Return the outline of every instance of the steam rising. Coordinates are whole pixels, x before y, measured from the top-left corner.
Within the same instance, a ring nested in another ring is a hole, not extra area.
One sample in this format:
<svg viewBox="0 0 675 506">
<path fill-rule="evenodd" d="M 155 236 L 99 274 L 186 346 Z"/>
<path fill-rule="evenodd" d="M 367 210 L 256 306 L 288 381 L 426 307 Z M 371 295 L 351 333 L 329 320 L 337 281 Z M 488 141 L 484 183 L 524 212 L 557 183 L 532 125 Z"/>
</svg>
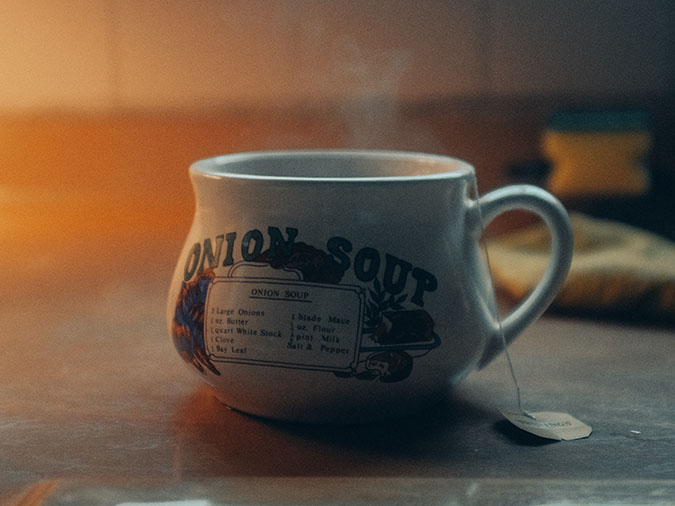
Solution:
<svg viewBox="0 0 675 506">
<path fill-rule="evenodd" d="M 336 43 L 334 54 L 335 68 L 342 70 L 341 77 L 350 93 L 339 105 L 340 113 L 348 128 L 347 147 L 354 148 L 385 149 L 402 149 L 422 151 L 442 152 L 443 148 L 426 126 L 416 124 L 406 115 L 401 90 L 402 79 L 412 66 L 413 52 L 407 49 L 363 51 L 354 40 L 343 38 Z"/>
</svg>

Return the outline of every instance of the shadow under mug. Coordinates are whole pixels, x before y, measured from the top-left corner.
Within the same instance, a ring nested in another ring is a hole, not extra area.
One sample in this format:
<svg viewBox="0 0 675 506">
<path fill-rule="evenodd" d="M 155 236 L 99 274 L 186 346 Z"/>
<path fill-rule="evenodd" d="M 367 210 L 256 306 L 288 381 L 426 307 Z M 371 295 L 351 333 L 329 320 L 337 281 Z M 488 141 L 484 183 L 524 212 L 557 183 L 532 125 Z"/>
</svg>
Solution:
<svg viewBox="0 0 675 506">
<path fill-rule="evenodd" d="M 234 154 L 198 161 L 189 168 L 196 198 L 195 216 L 173 277 L 168 298 L 167 320 L 174 346 L 190 368 L 214 388 L 215 395 L 226 405 L 246 413 L 283 420 L 310 422 L 355 422 L 399 416 L 429 406 L 447 395 L 448 386 L 457 383 L 473 370 L 486 364 L 546 309 L 564 282 L 572 257 L 572 231 L 566 210 L 552 195 L 537 187 L 525 185 L 504 186 L 476 199 L 474 167 L 450 156 L 384 151 L 311 150 Z M 516 209 L 529 210 L 544 219 L 552 235 L 549 265 L 535 290 L 499 323 L 496 313 L 492 285 L 479 242 L 485 226 L 499 214 Z"/>
</svg>

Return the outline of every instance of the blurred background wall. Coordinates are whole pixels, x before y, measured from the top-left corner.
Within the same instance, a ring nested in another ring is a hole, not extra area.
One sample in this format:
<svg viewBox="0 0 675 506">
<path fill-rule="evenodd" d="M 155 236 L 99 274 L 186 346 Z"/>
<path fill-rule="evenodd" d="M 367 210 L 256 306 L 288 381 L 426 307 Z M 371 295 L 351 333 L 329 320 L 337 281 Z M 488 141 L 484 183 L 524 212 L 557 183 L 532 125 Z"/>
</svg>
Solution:
<svg viewBox="0 0 675 506">
<path fill-rule="evenodd" d="M 164 247 L 171 263 L 190 223 L 194 203 L 186 169 L 196 159 L 230 152 L 280 148 L 357 147 L 417 150 L 454 155 L 476 165 L 480 192 L 513 181 L 513 165 L 542 158 L 540 140 L 551 111 L 567 106 L 645 108 L 653 117 L 652 167 L 668 184 L 655 184 L 667 198 L 645 196 L 651 214 L 672 228 L 667 213 L 652 204 L 671 200 L 675 176 L 675 8 L 670 0 L 33 0 L 0 0 L 0 259 L 28 255 L 32 260 L 19 270 L 0 269 L 2 277 L 41 273 L 40 255 L 64 255 L 64 262 L 86 261 L 112 268 L 116 254 L 135 248 Z M 626 209 L 637 215 L 632 202 Z"/>
<path fill-rule="evenodd" d="M 675 86 L 675 7 L 670 0 L 415 0 L 1 0 L 0 5 L 0 111 L 49 110 L 163 109 L 200 110 L 234 106 L 285 106 L 359 98 L 388 97 L 417 101 L 451 98 L 546 96 L 624 96 L 672 93 Z"/>
</svg>

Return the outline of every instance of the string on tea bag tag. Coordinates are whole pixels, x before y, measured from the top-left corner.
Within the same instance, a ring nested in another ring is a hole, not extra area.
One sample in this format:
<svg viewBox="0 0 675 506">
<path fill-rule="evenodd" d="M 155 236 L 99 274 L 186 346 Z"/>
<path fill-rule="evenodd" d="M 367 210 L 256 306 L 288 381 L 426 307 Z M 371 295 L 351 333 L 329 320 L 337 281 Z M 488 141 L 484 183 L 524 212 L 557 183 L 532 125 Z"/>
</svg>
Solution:
<svg viewBox="0 0 675 506">
<path fill-rule="evenodd" d="M 476 202 L 481 231 L 481 244 L 488 274 L 490 293 L 488 303 L 498 327 L 498 332 L 515 390 L 517 405 L 517 411 L 500 410 L 503 416 L 514 425 L 522 430 L 542 438 L 557 440 L 574 440 L 588 437 L 592 431 L 591 427 L 566 413 L 554 412 L 539 412 L 531 413 L 522 408 L 522 401 L 521 390 L 508 349 L 498 308 L 495 284 L 493 277 L 485 232 L 486 228 L 480 204 L 476 178 L 474 174 L 472 181 L 472 192 Z"/>
<path fill-rule="evenodd" d="M 488 303 L 493 317 L 497 323 L 499 336 L 503 347 L 503 351 L 505 355 L 516 394 L 517 407 L 519 412 L 524 416 L 531 417 L 522 407 L 521 389 L 513 365 L 508 349 L 498 308 L 495 285 L 492 274 L 492 271 L 485 232 L 486 228 L 480 203 L 476 177 L 472 177 L 472 192 L 476 202 L 481 231 L 480 241 L 488 273 L 490 295 L 489 293 Z"/>
</svg>

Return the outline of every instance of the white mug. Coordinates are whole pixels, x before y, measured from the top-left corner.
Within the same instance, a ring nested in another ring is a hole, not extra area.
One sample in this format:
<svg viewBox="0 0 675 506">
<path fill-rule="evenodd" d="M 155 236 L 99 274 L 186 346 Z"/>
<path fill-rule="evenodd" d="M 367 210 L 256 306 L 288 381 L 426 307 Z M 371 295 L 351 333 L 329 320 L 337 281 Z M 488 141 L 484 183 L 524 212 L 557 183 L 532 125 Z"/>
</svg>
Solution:
<svg viewBox="0 0 675 506">
<path fill-rule="evenodd" d="M 309 150 L 234 154 L 198 161 L 189 169 L 196 196 L 196 213 L 173 277 L 168 300 L 167 319 L 173 343 L 190 368 L 214 388 L 215 395 L 229 407 L 262 417 L 303 422 L 355 422 L 399 416 L 437 403 L 447 394 L 448 386 L 460 382 L 469 372 L 486 364 L 547 308 L 564 281 L 572 259 L 572 234 L 568 215 L 557 199 L 538 187 L 523 185 L 506 186 L 475 199 L 475 170 L 469 163 L 445 156 L 389 151 Z M 536 213 L 549 225 L 552 241 L 549 266 L 536 289 L 499 324 L 494 307 L 494 295 L 479 243 L 485 225 L 502 212 L 521 208 Z"/>
</svg>

